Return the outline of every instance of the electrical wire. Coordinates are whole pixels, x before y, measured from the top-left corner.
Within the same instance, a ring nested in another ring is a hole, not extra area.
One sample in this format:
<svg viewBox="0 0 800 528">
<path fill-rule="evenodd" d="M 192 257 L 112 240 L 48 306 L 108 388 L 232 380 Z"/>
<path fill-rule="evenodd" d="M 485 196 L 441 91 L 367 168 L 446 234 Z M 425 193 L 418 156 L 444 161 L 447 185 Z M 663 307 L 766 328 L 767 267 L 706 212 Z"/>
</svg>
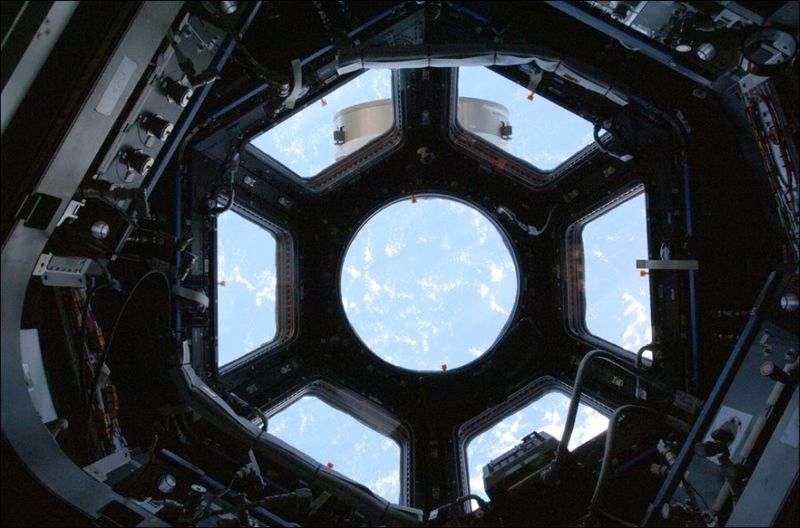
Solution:
<svg viewBox="0 0 800 528">
<path fill-rule="evenodd" d="M 146 279 L 155 274 L 160 275 L 164 280 L 166 287 L 168 298 L 168 321 L 169 335 L 172 335 L 172 296 L 171 285 L 169 279 L 165 273 L 159 270 L 149 270 L 136 282 L 134 286 L 128 294 L 118 314 L 108 338 L 101 356 L 96 366 L 94 377 L 92 382 L 91 389 L 87 394 L 87 424 L 91 421 L 92 402 L 97 390 L 104 366 L 107 362 L 116 332 L 128 305 L 136 292 Z"/>
<path fill-rule="evenodd" d="M 86 350 L 86 320 L 92 299 L 99 290 L 111 286 L 111 283 L 104 283 L 90 290 L 87 294 L 81 312 L 79 324 L 78 343 L 80 351 L 81 368 L 79 370 L 79 382 L 81 394 L 81 402 L 83 403 L 87 397 L 84 367 L 86 360 L 85 352 Z"/>
<path fill-rule="evenodd" d="M 511 210 L 506 207 L 501 205 L 496 208 L 497 213 L 503 215 L 518 226 L 521 229 L 531 236 L 538 236 L 545 232 L 548 226 L 553 214 L 557 207 L 557 205 L 551 208 L 548 213 L 545 223 L 540 229 L 532 225 L 526 224 L 518 219 L 516 215 Z"/>
<path fill-rule="evenodd" d="M 240 478 L 238 472 L 232 477 L 232 478 L 227 487 L 222 490 L 211 498 L 192 518 L 192 524 L 195 524 L 208 517 L 205 514 L 209 507 L 229 492 L 230 492 L 233 486 Z M 216 514 L 214 511 L 212 515 Z"/>
</svg>

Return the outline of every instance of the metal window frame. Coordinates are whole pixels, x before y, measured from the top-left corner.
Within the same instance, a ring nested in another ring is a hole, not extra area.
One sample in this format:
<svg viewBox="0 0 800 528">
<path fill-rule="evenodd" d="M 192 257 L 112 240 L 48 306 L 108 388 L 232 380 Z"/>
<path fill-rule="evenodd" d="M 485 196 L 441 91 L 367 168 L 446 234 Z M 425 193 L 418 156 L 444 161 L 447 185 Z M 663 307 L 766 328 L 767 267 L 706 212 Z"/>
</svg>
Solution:
<svg viewBox="0 0 800 528">
<path fill-rule="evenodd" d="M 230 210 L 263 229 L 273 237 L 276 243 L 276 332 L 273 338 L 225 365 L 219 365 L 219 329 L 218 292 L 218 268 L 216 262 L 219 232 L 217 228 L 217 218 L 214 219 L 213 255 L 212 274 L 214 283 L 212 298 L 213 313 L 212 317 L 213 335 L 213 343 L 211 365 L 212 370 L 222 376 L 273 352 L 292 340 L 297 333 L 298 309 L 297 291 L 298 269 L 294 239 L 289 231 L 250 209 L 235 202 Z"/>
<path fill-rule="evenodd" d="M 476 437 L 490 429 L 495 425 L 530 404 L 553 392 L 557 392 L 572 398 L 572 387 L 561 381 L 551 376 L 543 376 L 528 384 L 511 395 L 502 403 L 490 408 L 470 419 L 459 427 L 456 433 L 456 442 L 458 447 L 459 487 L 461 495 L 470 493 L 468 460 L 467 451 L 469 445 Z M 599 401 L 588 396 L 584 393 L 581 397 L 581 403 L 588 406 L 606 416 L 610 416 L 612 409 Z"/>
<path fill-rule="evenodd" d="M 494 145 L 463 128 L 458 119 L 458 68 L 453 68 L 449 87 L 450 93 L 449 97 L 448 134 L 449 139 L 456 149 L 463 152 L 480 161 L 489 164 L 495 170 L 536 188 L 541 188 L 552 184 L 588 159 L 598 155 L 600 151 L 594 142 L 580 149 L 552 170 L 544 170 Z M 553 104 L 560 106 L 558 102 L 552 100 L 543 94 L 537 94 L 538 97 L 543 97 Z M 492 74 L 499 75 L 487 67 Z"/>
<path fill-rule="evenodd" d="M 393 205 L 403 202 L 413 196 L 417 200 L 431 198 L 453 201 L 479 212 L 496 230 L 507 250 L 515 267 L 516 291 L 514 297 L 514 303 L 504 324 L 491 344 L 477 357 L 457 367 L 448 367 L 446 372 L 435 370 L 431 371 L 406 367 L 386 361 L 366 343 L 347 315 L 341 302 L 342 316 L 363 348 L 383 362 L 391 366 L 413 374 L 428 373 L 440 375 L 461 371 L 473 367 L 476 363 L 489 356 L 505 338 L 518 319 L 518 311 L 524 292 L 524 277 L 522 273 L 523 268 L 518 250 L 506 226 L 497 221 L 491 213 L 480 204 L 461 193 L 453 193 L 445 191 L 425 191 L 418 193 L 410 193 L 394 197 L 384 202 L 366 215 L 363 220 L 354 230 L 343 252 L 338 272 L 338 284 L 341 285 L 344 272 L 344 263 L 353 243 L 363 228 L 376 216 Z M 343 295 L 340 291 L 340 300 Z"/>
<path fill-rule="evenodd" d="M 640 181 L 635 181 L 620 190 L 607 200 L 570 224 L 565 231 L 565 248 L 563 262 L 565 280 L 564 285 L 565 323 L 569 334 L 592 347 L 601 348 L 617 354 L 624 359 L 629 359 L 636 354 L 589 331 L 586 324 L 585 261 L 582 234 L 585 226 L 599 217 L 641 194 L 647 195 L 646 185 Z M 650 243 L 649 232 L 645 224 L 648 248 Z M 651 319 L 651 327 L 655 335 L 655 327 Z M 651 295 L 650 309 L 653 314 Z M 652 289 L 652 279 L 650 285 Z"/>
<path fill-rule="evenodd" d="M 315 193 L 323 193 L 335 187 L 360 172 L 366 167 L 384 159 L 403 145 L 405 137 L 405 129 L 399 94 L 399 76 L 391 69 L 392 101 L 394 116 L 393 126 L 379 137 L 339 161 L 335 161 L 310 178 L 302 178 L 290 168 L 253 145 L 252 140 L 289 119 L 306 108 L 348 84 L 369 70 L 363 70 L 345 81 L 305 102 L 294 111 L 265 129 L 259 129 L 248 134 L 244 141 L 246 151 L 255 158 L 291 181 Z"/>
<path fill-rule="evenodd" d="M 408 428 L 396 417 L 376 402 L 349 389 L 323 379 L 317 379 L 284 397 L 264 410 L 266 416 L 270 418 L 293 405 L 306 396 L 316 397 L 334 409 L 344 413 L 376 432 L 396 442 L 400 449 L 399 471 L 400 479 L 399 505 L 409 506 L 411 495 L 411 471 L 412 449 L 411 435 Z M 283 441 L 291 445 L 289 440 Z"/>
</svg>

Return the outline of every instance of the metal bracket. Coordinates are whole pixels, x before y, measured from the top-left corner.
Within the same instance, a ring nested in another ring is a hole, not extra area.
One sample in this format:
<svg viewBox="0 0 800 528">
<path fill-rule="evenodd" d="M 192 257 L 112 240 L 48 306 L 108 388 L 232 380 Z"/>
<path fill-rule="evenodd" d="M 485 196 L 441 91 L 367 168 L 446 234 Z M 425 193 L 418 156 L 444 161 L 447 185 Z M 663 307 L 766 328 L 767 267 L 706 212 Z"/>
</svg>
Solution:
<svg viewBox="0 0 800 528">
<path fill-rule="evenodd" d="M 109 474 L 130 462 L 130 453 L 127 448 L 122 448 L 109 455 L 85 467 L 83 469 L 99 482 L 105 482 Z"/>
<path fill-rule="evenodd" d="M 699 264 L 697 260 L 680 260 L 676 259 L 672 260 L 643 260 L 637 259 L 636 264 L 637 269 L 664 270 L 699 270 Z"/>
<path fill-rule="evenodd" d="M 81 288 L 86 287 L 86 275 L 101 275 L 103 271 L 97 263 L 91 259 L 80 257 L 57 257 L 50 253 L 44 253 L 39 258 L 34 268 L 33 276 L 40 276 L 43 285 L 57 287 L 72 287 Z"/>
<path fill-rule="evenodd" d="M 71 200 L 57 224 L 57 227 L 60 227 L 66 220 L 71 219 L 77 219 L 80 208 L 84 206 L 86 202 L 82 201 Z"/>
</svg>

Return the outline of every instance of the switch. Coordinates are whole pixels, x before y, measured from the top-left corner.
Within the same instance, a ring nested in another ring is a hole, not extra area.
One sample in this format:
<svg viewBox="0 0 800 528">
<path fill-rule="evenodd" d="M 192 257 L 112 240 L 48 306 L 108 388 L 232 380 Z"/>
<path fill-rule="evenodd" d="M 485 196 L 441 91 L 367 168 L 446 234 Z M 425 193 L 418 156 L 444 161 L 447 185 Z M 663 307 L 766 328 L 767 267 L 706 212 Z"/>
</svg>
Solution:
<svg viewBox="0 0 800 528">
<path fill-rule="evenodd" d="M 143 128 L 148 135 L 153 136 L 163 142 L 167 139 L 173 130 L 174 124 L 159 115 L 145 115 L 147 114 L 141 116 L 141 123 Z"/>
<path fill-rule="evenodd" d="M 146 176 L 152 167 L 154 160 L 152 157 L 140 150 L 126 152 L 121 158 L 128 168 L 133 170 L 143 176 Z"/>
<path fill-rule="evenodd" d="M 194 92 L 192 88 L 184 85 L 178 81 L 173 80 L 165 81 L 164 90 L 169 101 L 179 105 L 183 108 L 187 106 Z"/>
</svg>

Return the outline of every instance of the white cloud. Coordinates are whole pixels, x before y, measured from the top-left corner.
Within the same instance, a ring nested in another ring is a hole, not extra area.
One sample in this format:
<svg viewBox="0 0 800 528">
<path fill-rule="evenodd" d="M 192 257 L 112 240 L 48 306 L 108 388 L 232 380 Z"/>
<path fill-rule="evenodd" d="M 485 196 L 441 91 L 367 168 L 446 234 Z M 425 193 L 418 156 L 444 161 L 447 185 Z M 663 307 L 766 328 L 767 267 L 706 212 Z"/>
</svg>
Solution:
<svg viewBox="0 0 800 528">
<path fill-rule="evenodd" d="M 269 269 L 265 269 L 258 277 L 258 282 L 262 289 L 256 294 L 256 305 L 260 307 L 264 299 L 274 302 L 276 301 L 276 291 L 277 279 L 273 270 Z"/>
<path fill-rule="evenodd" d="M 649 313 L 645 306 L 634 296 L 626 291 L 622 297 L 622 302 L 626 305 L 622 315 L 628 322 L 622 337 L 624 342 L 623 348 L 631 351 L 649 342 L 651 338 L 651 329 Z"/>
<path fill-rule="evenodd" d="M 381 284 L 370 276 L 369 274 L 365 274 L 365 278 L 369 285 L 370 291 L 374 296 L 379 296 L 382 289 Z"/>
<path fill-rule="evenodd" d="M 592 249 L 592 253 L 595 257 L 604 262 L 609 262 L 608 258 L 606 258 L 604 252 L 598 249 L 594 249 L 593 251 Z"/>
<path fill-rule="evenodd" d="M 353 279 L 358 278 L 361 276 L 361 272 L 351 265 L 345 268 L 344 271 L 348 273 Z"/>
<path fill-rule="evenodd" d="M 502 268 L 497 266 L 493 261 L 490 265 L 490 274 L 492 282 L 498 282 L 503 281 L 504 273 Z"/>
<path fill-rule="evenodd" d="M 488 285 L 482 283 L 481 285 L 480 283 L 480 293 L 481 297 L 486 297 L 486 296 L 490 291 L 490 289 Z"/>
<path fill-rule="evenodd" d="M 592 409 L 586 408 L 585 411 L 588 411 L 588 415 L 582 422 L 580 426 L 576 426 L 574 430 L 568 447 L 572 449 L 584 443 L 605 431 L 608 425 L 608 418 Z"/>
<path fill-rule="evenodd" d="M 409 337 L 405 336 L 402 337 L 398 336 L 394 336 L 395 341 L 398 343 L 406 344 L 410 346 L 415 347 L 417 343 L 417 342 Z"/>
<path fill-rule="evenodd" d="M 371 247 L 368 243 L 364 250 L 364 262 L 367 263 L 371 262 L 373 260 L 373 256 L 372 252 Z"/>
<path fill-rule="evenodd" d="M 561 417 L 557 411 L 546 411 L 543 420 L 550 424 L 557 424 L 561 421 Z"/>
<path fill-rule="evenodd" d="M 367 487 L 369 488 L 382 497 L 387 498 L 396 497 L 399 492 L 399 469 L 395 469 L 389 474 L 379 478 L 376 480 L 369 483 Z"/>
<path fill-rule="evenodd" d="M 233 269 L 233 281 L 239 283 L 244 284 L 246 288 L 250 291 L 254 291 L 256 288 L 251 282 L 242 276 L 239 266 L 235 266 Z"/>
<path fill-rule="evenodd" d="M 493 311 L 498 312 L 504 315 L 508 316 L 510 315 L 508 311 L 498 304 L 494 295 L 490 295 L 490 309 Z"/>
<path fill-rule="evenodd" d="M 393 243 L 387 243 L 384 250 L 386 256 L 391 257 L 397 254 L 405 246 L 399 242 L 395 242 Z"/>
<path fill-rule="evenodd" d="M 484 352 L 479 349 L 474 347 L 470 347 L 468 350 L 473 356 L 474 357 L 478 357 L 483 353 L 481 352 Z"/>
<path fill-rule="evenodd" d="M 301 412 L 300 415 L 301 418 L 301 422 L 299 428 L 299 434 L 301 437 L 304 433 L 309 420 L 309 416 Z"/>
</svg>

